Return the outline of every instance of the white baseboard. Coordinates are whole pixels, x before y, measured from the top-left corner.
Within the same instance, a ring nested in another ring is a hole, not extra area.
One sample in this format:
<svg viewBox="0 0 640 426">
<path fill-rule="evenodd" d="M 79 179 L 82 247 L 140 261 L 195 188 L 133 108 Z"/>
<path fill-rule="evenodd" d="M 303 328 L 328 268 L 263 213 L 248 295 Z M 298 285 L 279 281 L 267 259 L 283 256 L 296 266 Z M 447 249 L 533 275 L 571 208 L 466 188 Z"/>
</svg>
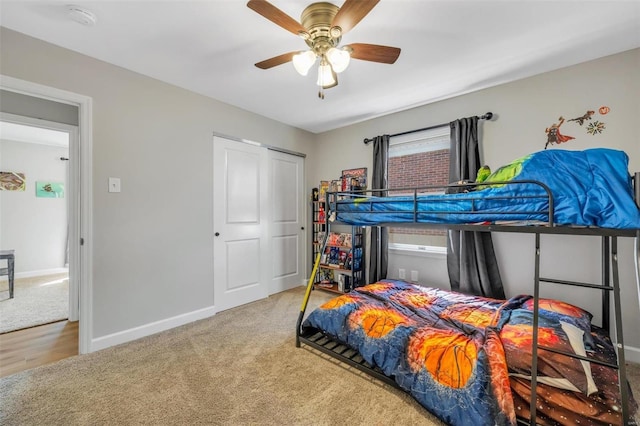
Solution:
<svg viewBox="0 0 640 426">
<path fill-rule="evenodd" d="M 19 272 L 14 273 L 14 279 L 29 278 L 50 275 L 65 273 L 68 273 L 68 268 L 64 267 L 59 268 L 55 268 L 43 270 L 29 271 L 23 272 Z M 5 276 L 0 277 L 0 281 L 8 281 L 8 277 Z"/>
<path fill-rule="evenodd" d="M 625 360 L 629 362 L 633 362 L 639 364 L 640 364 L 640 348 L 625 346 Z"/>
<path fill-rule="evenodd" d="M 108 335 L 92 339 L 89 349 L 89 353 L 124 343 L 174 328 L 195 321 L 213 316 L 216 312 L 215 307 L 211 306 L 206 308 L 151 323 L 141 326 Z"/>
</svg>

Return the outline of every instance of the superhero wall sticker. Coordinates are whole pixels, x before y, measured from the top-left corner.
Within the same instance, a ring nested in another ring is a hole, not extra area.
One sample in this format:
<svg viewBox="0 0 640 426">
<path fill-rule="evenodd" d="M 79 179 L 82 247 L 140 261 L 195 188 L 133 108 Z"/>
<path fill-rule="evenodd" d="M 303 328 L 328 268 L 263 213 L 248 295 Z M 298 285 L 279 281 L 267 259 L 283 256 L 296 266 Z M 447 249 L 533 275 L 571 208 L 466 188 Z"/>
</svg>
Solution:
<svg viewBox="0 0 640 426">
<path fill-rule="evenodd" d="M 581 116 L 567 120 L 562 116 L 558 117 L 558 122 L 551 125 L 545 129 L 547 140 L 545 146 L 545 150 L 550 145 L 551 145 L 564 143 L 576 138 L 571 136 L 561 133 L 560 128 L 564 123 L 574 123 L 586 129 L 586 132 L 591 135 L 601 134 L 605 129 L 605 123 L 601 121 L 592 119 L 596 112 L 593 110 L 587 110 L 585 114 Z M 610 108 L 607 106 L 601 106 L 598 110 L 598 114 L 604 116 L 610 112 Z"/>
</svg>

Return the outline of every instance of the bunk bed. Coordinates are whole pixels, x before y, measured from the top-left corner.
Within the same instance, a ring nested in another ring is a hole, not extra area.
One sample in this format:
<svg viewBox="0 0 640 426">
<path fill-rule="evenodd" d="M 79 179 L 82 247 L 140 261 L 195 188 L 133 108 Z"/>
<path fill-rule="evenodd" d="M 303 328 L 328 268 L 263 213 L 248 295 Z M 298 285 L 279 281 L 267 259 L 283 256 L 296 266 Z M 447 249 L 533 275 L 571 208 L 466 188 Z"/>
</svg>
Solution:
<svg viewBox="0 0 640 426">
<path fill-rule="evenodd" d="M 532 154 L 501 167 L 482 183 L 466 182 L 447 186 L 443 194 L 433 194 L 433 187 L 392 195 L 390 190 L 359 191 L 329 194 L 328 230 L 334 222 L 362 226 L 426 226 L 469 231 L 530 233 L 535 235 L 535 269 L 533 296 L 521 295 L 504 301 L 444 291 L 393 280 L 383 280 L 330 300 L 304 318 L 316 266 L 309 281 L 296 326 L 296 346 L 309 345 L 408 393 L 430 411 L 448 424 L 575 424 L 635 424 L 633 413 L 638 409 L 626 379 L 618 265 L 618 237 L 634 238 L 636 283 L 640 297 L 640 172 L 632 180 L 628 172 L 628 157 L 624 152 L 602 148 L 581 151 L 548 150 Z M 602 282 L 597 284 L 545 278 L 540 275 L 540 236 L 546 234 L 599 236 L 602 240 Z M 591 324 L 591 313 L 565 302 L 540 298 L 540 283 L 580 286 L 602 293 L 602 327 Z M 610 293 L 614 296 L 615 344 L 609 336 Z"/>
</svg>

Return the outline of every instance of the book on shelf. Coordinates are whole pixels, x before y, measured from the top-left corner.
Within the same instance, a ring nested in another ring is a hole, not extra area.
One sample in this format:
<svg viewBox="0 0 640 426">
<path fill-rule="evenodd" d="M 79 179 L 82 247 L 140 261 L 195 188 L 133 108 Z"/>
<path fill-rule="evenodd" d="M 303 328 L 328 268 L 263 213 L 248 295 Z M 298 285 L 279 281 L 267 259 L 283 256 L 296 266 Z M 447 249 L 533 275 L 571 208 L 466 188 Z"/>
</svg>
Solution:
<svg viewBox="0 0 640 426">
<path fill-rule="evenodd" d="M 328 262 L 328 264 L 334 265 L 338 265 L 339 263 L 339 257 L 340 251 L 338 247 L 330 247 L 329 257 Z"/>
<path fill-rule="evenodd" d="M 337 275 L 336 279 L 338 290 L 344 292 L 345 288 L 345 276 L 342 274 L 335 274 Z"/>
<path fill-rule="evenodd" d="M 329 192 L 338 192 L 342 191 L 342 183 L 341 179 L 338 179 L 330 181 Z M 328 200 L 331 201 L 336 201 L 334 200 Z"/>
<path fill-rule="evenodd" d="M 353 259 L 353 255 L 350 251 L 347 256 L 345 260 L 344 267 L 344 269 L 350 270 L 352 265 Z"/>
<path fill-rule="evenodd" d="M 352 235 L 349 233 L 338 233 L 332 232 L 329 234 L 328 245 L 333 246 L 346 247 L 350 248 L 352 245 Z"/>
<path fill-rule="evenodd" d="M 329 284 L 334 282 L 334 275 L 333 270 L 329 269 L 321 269 L 317 272 L 319 273 L 320 281 L 321 284 Z"/>
<path fill-rule="evenodd" d="M 328 191 L 329 187 L 329 181 L 321 181 L 320 183 L 318 197 L 318 201 L 324 202 L 326 199 L 326 192 Z"/>
<path fill-rule="evenodd" d="M 340 251 L 339 256 L 338 265 L 342 268 L 346 267 L 345 266 L 348 255 L 347 252 L 343 251 Z"/>
</svg>

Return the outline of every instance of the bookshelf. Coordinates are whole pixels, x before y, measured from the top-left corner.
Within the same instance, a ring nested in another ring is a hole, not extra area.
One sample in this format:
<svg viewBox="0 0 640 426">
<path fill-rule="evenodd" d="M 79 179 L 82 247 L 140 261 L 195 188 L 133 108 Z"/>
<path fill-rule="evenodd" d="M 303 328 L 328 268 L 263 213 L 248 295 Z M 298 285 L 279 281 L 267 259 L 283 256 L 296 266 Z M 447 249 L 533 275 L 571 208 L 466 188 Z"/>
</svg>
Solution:
<svg viewBox="0 0 640 426">
<path fill-rule="evenodd" d="M 333 232 L 329 233 L 326 246 L 321 254 L 321 258 L 314 284 L 314 288 L 337 293 L 346 293 L 357 287 L 364 285 L 365 272 L 364 263 L 364 235 L 362 227 L 352 226 L 347 232 Z"/>
<path fill-rule="evenodd" d="M 315 265 L 316 258 L 320 251 L 326 230 L 326 212 L 325 208 L 326 204 L 325 199 L 326 187 L 323 191 L 322 184 L 319 190 L 314 187 L 312 199 L 312 251 L 312 265 Z"/>
</svg>

